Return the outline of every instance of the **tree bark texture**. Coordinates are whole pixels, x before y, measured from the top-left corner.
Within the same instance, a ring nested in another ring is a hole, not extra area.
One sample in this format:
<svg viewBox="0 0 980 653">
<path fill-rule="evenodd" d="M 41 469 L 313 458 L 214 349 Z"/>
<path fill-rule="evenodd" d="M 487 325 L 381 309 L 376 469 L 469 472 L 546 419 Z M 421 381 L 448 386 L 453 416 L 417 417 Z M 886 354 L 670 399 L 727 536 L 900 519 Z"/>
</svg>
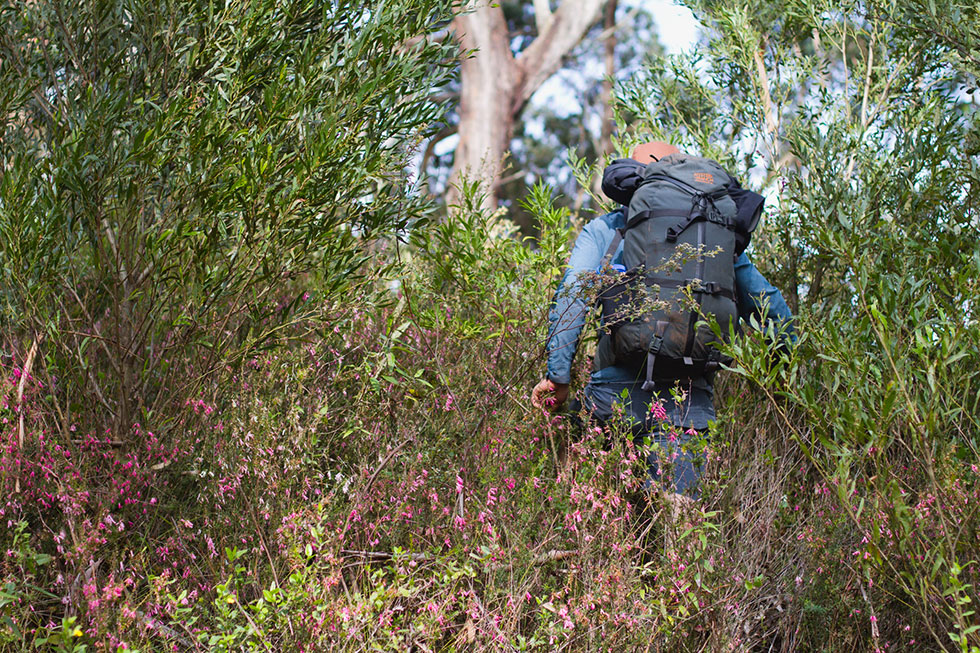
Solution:
<svg viewBox="0 0 980 653">
<path fill-rule="evenodd" d="M 616 31 L 616 13 L 618 0 L 607 0 L 604 17 L 603 33 L 605 38 L 604 49 L 604 58 L 605 78 L 602 84 L 601 100 L 602 106 L 602 119 L 599 151 L 596 153 L 601 157 L 612 153 L 612 136 L 615 126 L 613 106 L 613 78 L 615 74 L 615 51 L 617 42 Z"/>
<path fill-rule="evenodd" d="M 604 0 L 563 0 L 558 9 L 545 16 L 536 16 L 540 34 L 516 58 L 510 48 L 510 36 L 502 9 L 487 0 L 472 0 L 467 7 L 467 11 L 454 20 L 454 29 L 464 57 L 461 66 L 461 90 L 459 110 L 459 142 L 456 149 L 447 200 L 451 207 L 460 201 L 459 186 L 463 178 L 479 182 L 483 190 L 483 208 L 496 209 L 498 188 L 505 154 L 509 148 L 516 119 L 534 92 L 559 69 L 563 58 L 583 37 L 598 18 Z"/>
<path fill-rule="evenodd" d="M 617 9 L 618 0 L 607 0 L 604 13 L 603 26 L 604 50 L 604 69 L 605 77 L 602 83 L 600 95 L 601 120 L 600 137 L 596 147 L 596 153 L 600 161 L 606 156 L 612 153 L 612 136 L 615 126 L 615 120 L 613 106 L 613 78 L 615 74 L 615 51 L 617 43 L 615 14 Z M 594 195 L 601 196 L 601 169 L 593 176 L 592 191 Z"/>
</svg>

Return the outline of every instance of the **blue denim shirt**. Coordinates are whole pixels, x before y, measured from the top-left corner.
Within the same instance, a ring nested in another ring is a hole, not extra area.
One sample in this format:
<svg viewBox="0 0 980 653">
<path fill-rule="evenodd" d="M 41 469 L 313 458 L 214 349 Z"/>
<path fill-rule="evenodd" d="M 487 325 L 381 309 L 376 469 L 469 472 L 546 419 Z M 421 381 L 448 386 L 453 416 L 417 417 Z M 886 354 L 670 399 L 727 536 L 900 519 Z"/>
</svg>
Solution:
<svg viewBox="0 0 980 653">
<path fill-rule="evenodd" d="M 578 237 L 549 313 L 549 322 L 547 378 L 558 383 L 570 383 L 572 362 L 590 306 L 586 305 L 581 286 L 584 276 L 597 270 L 618 229 L 625 227 L 625 213 L 621 209 L 601 216 L 589 222 Z M 779 290 L 770 284 L 743 253 L 735 260 L 735 271 L 738 312 L 743 320 L 753 316 L 784 323 L 792 340 L 792 315 Z M 714 416 L 710 383 L 705 379 L 697 379 L 686 391 L 688 400 L 682 405 L 674 405 L 667 385 L 656 394 L 664 401 L 667 414 L 675 425 L 703 429 Z M 587 399 L 600 397 L 599 389 L 635 392 L 641 382 L 637 369 L 614 366 L 593 372 L 586 393 Z M 609 263 L 622 266 L 622 242 Z"/>
</svg>

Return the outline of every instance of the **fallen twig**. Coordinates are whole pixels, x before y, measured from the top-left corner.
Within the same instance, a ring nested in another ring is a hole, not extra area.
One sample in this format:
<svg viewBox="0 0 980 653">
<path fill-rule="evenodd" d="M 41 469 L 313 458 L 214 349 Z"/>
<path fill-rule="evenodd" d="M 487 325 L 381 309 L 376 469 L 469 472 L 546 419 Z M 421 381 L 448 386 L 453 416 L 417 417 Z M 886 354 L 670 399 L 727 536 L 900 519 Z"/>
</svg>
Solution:
<svg viewBox="0 0 980 653">
<path fill-rule="evenodd" d="M 135 610 L 134 613 L 139 620 L 149 629 L 156 632 L 165 637 L 176 641 L 188 649 L 202 650 L 200 646 L 197 642 L 182 635 L 162 622 L 139 610 Z"/>
</svg>

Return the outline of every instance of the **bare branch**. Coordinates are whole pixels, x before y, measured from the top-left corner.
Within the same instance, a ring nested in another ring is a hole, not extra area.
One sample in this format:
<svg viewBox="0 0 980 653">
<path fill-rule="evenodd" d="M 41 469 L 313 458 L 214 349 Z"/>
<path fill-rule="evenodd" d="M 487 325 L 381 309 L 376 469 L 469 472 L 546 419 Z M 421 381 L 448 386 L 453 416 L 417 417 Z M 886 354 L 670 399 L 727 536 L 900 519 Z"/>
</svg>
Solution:
<svg viewBox="0 0 980 653">
<path fill-rule="evenodd" d="M 549 0 L 533 0 L 533 4 L 535 15 L 535 21 L 537 29 L 539 35 L 544 33 L 549 26 L 553 15 L 550 6 Z"/>
<path fill-rule="evenodd" d="M 580 550 L 551 550 L 536 555 L 527 563 L 522 564 L 539 565 L 562 561 L 580 555 Z M 385 561 L 393 559 L 395 556 L 392 552 L 343 549 L 339 552 L 344 556 L 362 559 L 366 561 Z M 417 562 L 422 561 L 433 561 L 438 558 L 428 553 L 404 552 L 399 554 L 399 558 Z M 513 569 L 515 563 L 496 562 L 486 564 L 483 570 L 490 572 Z"/>
<path fill-rule="evenodd" d="M 597 153 L 600 158 L 612 152 L 612 136 L 615 126 L 613 107 L 613 77 L 615 73 L 616 25 L 615 16 L 618 0 L 607 0 L 604 17 L 604 29 L 601 37 L 604 41 L 604 53 L 605 77 L 602 83 L 600 98 L 602 119 L 600 141 L 597 148 Z M 597 175 L 595 179 L 595 190 L 601 190 L 601 177 Z"/>
<path fill-rule="evenodd" d="M 435 148 L 441 141 L 458 132 L 458 125 L 454 124 L 445 126 L 436 133 L 428 142 L 424 151 L 419 168 L 420 173 L 424 175 L 430 161 L 434 155 Z"/>
<path fill-rule="evenodd" d="M 770 83 L 764 61 L 764 53 L 762 47 L 754 52 L 754 59 L 756 66 L 756 71 L 758 76 L 760 97 L 767 133 L 774 134 L 777 130 L 776 118 L 773 114 L 773 105 L 770 90 Z"/>
<path fill-rule="evenodd" d="M 523 178 L 527 173 L 523 170 L 519 170 L 515 172 L 504 177 L 499 180 L 498 184 L 502 186 L 510 182 Z"/>
<path fill-rule="evenodd" d="M 398 48 L 399 52 L 405 53 L 424 41 L 426 41 L 430 44 L 441 43 L 451 36 L 451 31 L 447 28 L 430 34 L 424 35 L 420 35 L 404 40 Z"/>
<path fill-rule="evenodd" d="M 589 29 L 598 19 L 605 0 L 564 0 L 559 8 L 553 13 L 547 29 L 538 36 L 520 55 L 517 61 L 523 71 L 523 81 L 521 91 L 515 99 L 515 112 L 519 110 L 545 81 L 558 70 L 564 57 L 579 43 Z"/>
<path fill-rule="evenodd" d="M 429 102 L 437 104 L 450 101 L 458 102 L 460 95 L 458 91 L 447 91 L 433 94 L 428 97 Z"/>
<path fill-rule="evenodd" d="M 25 440 L 25 410 L 23 404 L 23 397 L 26 383 L 28 378 L 31 374 L 33 365 L 39 342 L 43 338 L 43 334 L 39 334 L 35 336 L 22 369 L 17 391 L 17 410 L 19 414 L 18 443 L 18 454 L 22 456 Z M 15 493 L 19 494 L 21 489 L 20 482 L 20 469 L 18 464 L 18 471 L 15 480 Z"/>
</svg>

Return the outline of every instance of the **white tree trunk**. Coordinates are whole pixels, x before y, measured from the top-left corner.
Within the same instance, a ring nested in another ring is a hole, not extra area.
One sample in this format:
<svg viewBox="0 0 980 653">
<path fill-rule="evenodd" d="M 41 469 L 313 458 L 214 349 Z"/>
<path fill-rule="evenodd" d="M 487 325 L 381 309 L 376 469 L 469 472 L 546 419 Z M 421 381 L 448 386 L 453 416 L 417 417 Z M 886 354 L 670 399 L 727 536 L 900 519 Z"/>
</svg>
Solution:
<svg viewBox="0 0 980 653">
<path fill-rule="evenodd" d="M 596 145 L 596 153 L 601 163 L 602 158 L 612 153 L 612 136 L 615 126 L 615 120 L 613 104 L 613 77 L 615 73 L 616 25 L 615 15 L 617 10 L 618 0 L 607 0 L 603 20 L 605 78 L 602 83 L 600 95 L 601 126 L 599 139 Z M 593 176 L 592 189 L 593 195 L 602 197 L 601 185 L 602 177 L 601 169 Z"/>
<path fill-rule="evenodd" d="M 515 115 L 512 106 L 520 73 L 510 49 L 506 21 L 501 9 L 482 2 L 476 9 L 455 19 L 455 28 L 464 58 L 461 63 L 461 86 L 459 110 L 459 141 L 456 148 L 447 201 L 449 205 L 457 204 L 461 196 L 459 186 L 465 179 L 483 184 L 484 208 L 496 208 L 496 181 L 500 178 L 504 157 L 512 135 Z"/>
<path fill-rule="evenodd" d="M 510 49 L 510 37 L 502 9 L 488 0 L 475 0 L 467 6 L 470 11 L 457 17 L 454 22 L 454 28 L 464 56 L 461 66 L 461 85 L 459 135 L 447 197 L 450 207 L 460 201 L 459 187 L 462 179 L 480 182 L 483 192 L 483 207 L 493 209 L 497 204 L 497 188 L 517 117 L 534 92 L 559 69 L 562 59 L 583 37 L 599 16 L 604 0 L 563 0 L 558 9 L 546 17 L 538 16 L 538 23 L 543 29 L 536 39 L 515 58 Z"/>
</svg>

